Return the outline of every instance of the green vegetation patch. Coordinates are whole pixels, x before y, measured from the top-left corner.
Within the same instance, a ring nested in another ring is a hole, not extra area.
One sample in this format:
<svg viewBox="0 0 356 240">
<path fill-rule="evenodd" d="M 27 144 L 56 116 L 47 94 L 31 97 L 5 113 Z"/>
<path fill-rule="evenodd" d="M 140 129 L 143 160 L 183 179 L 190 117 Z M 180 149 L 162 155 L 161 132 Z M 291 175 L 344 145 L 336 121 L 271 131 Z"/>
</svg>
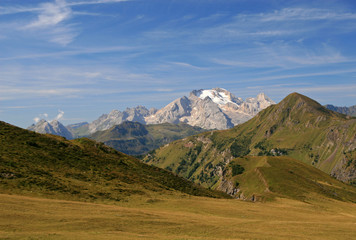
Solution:
<svg viewBox="0 0 356 240">
<path fill-rule="evenodd" d="M 240 165 L 236 163 L 235 163 L 231 165 L 232 175 L 233 176 L 235 176 L 243 173 L 245 169 Z"/>
</svg>

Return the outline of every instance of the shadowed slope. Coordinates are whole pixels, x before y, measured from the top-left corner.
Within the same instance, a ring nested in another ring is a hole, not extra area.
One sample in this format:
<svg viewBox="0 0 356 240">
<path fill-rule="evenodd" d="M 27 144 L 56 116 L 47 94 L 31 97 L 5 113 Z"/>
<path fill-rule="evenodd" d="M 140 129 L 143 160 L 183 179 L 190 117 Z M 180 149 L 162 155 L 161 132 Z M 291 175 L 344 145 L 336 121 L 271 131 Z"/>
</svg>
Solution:
<svg viewBox="0 0 356 240">
<path fill-rule="evenodd" d="M 164 193 L 178 191 L 189 194 L 216 197 L 224 197 L 224 194 L 199 187 L 186 180 L 161 169 L 143 164 L 136 159 L 121 153 L 100 143 L 85 138 L 69 141 L 59 136 L 38 134 L 0 121 L 0 188 L 2 192 L 16 193 L 41 194 L 55 197 L 81 199 L 101 199 L 122 200 L 127 198 L 131 195 L 144 195 L 154 193 Z"/>
</svg>

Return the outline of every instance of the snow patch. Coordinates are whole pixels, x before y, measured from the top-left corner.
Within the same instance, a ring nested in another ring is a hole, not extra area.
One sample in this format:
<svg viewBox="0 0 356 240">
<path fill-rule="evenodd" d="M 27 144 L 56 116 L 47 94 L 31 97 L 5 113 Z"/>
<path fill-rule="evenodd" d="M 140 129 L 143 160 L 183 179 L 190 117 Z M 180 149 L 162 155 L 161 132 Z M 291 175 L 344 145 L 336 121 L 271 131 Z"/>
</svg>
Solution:
<svg viewBox="0 0 356 240">
<path fill-rule="evenodd" d="M 198 95 L 198 96 L 200 99 L 204 99 L 207 97 L 208 97 L 215 103 L 221 105 L 225 105 L 228 103 L 235 103 L 233 102 L 232 102 L 230 97 L 224 92 L 222 92 L 214 90 L 201 90 L 201 91 Z"/>
</svg>

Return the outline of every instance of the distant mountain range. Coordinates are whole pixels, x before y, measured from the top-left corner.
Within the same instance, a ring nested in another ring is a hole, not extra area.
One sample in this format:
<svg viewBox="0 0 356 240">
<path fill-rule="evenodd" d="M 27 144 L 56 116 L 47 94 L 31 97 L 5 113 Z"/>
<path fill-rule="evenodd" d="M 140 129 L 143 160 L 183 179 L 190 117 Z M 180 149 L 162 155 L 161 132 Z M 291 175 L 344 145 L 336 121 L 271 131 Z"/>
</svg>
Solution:
<svg viewBox="0 0 356 240">
<path fill-rule="evenodd" d="M 341 113 L 347 115 L 352 116 L 356 116 L 356 105 L 355 105 L 348 107 L 340 107 L 328 104 L 329 105 L 325 105 L 325 107 L 333 111 Z"/>
<path fill-rule="evenodd" d="M 226 90 L 221 88 L 217 88 L 209 90 L 195 90 L 190 93 L 189 97 L 184 96 L 172 102 L 160 110 L 154 109 L 149 110 L 143 106 L 139 106 L 135 108 L 128 108 L 124 111 L 114 110 L 108 114 L 104 114 L 97 119 L 90 123 L 86 122 L 68 125 L 66 128 L 56 120 L 52 121 L 41 120 L 36 124 L 32 125 L 27 129 L 41 133 L 48 133 L 63 136 L 69 139 L 78 137 L 87 136 L 98 131 L 103 131 L 126 121 L 137 122 L 143 124 L 152 124 L 171 123 L 176 124 L 181 123 L 185 123 L 192 126 L 196 126 L 205 129 L 227 129 L 244 122 L 250 119 L 263 109 L 275 103 L 268 97 L 262 93 L 255 98 L 248 98 L 244 100 L 235 96 Z"/>
<path fill-rule="evenodd" d="M 98 131 L 90 135 L 89 138 L 102 142 L 111 147 L 121 152 L 132 155 L 142 155 L 152 150 L 176 140 L 180 139 L 206 131 L 208 131 L 199 127 L 195 127 L 184 123 L 174 124 L 168 123 L 144 125 L 138 122 L 131 122 L 127 121 L 103 131 Z"/>
<path fill-rule="evenodd" d="M 262 93 L 255 98 L 248 98 L 244 101 L 224 89 L 218 88 L 210 90 L 195 90 L 190 93 L 189 97 L 185 96 L 175 100 L 160 110 L 152 109 L 149 110 L 142 106 L 134 108 L 129 108 L 122 112 L 114 110 L 108 114 L 104 114 L 98 119 L 89 124 L 89 132 L 92 133 L 101 130 L 106 130 L 113 126 L 121 123 L 125 121 L 135 121 L 144 124 L 172 123 L 176 124 L 180 122 L 186 123 L 193 126 L 197 126 L 206 129 L 227 129 L 246 121 L 255 116 L 258 112 L 274 103 L 272 100 Z"/>
<path fill-rule="evenodd" d="M 259 157 L 267 156 L 288 156 L 313 166 L 333 176 L 342 181 L 356 185 L 356 119 L 327 109 L 312 99 L 297 93 L 289 95 L 279 103 L 263 110 L 256 116 L 247 122 L 228 130 L 207 132 L 176 141 L 158 149 L 147 155 L 144 162 L 170 170 L 188 179 L 208 187 L 222 190 L 238 197 L 242 194 L 243 185 L 237 186 L 227 174 L 229 164 L 236 158 L 241 158 L 253 156 L 258 157 L 252 162 L 248 162 L 248 159 L 236 161 L 236 172 L 242 170 L 237 164 L 245 168 L 250 164 L 258 164 L 251 166 L 253 171 L 249 174 L 254 174 L 257 179 L 260 174 L 256 167 L 272 165 Z M 290 171 L 296 172 L 291 166 Z M 241 183 L 248 180 L 240 179 Z"/>
</svg>

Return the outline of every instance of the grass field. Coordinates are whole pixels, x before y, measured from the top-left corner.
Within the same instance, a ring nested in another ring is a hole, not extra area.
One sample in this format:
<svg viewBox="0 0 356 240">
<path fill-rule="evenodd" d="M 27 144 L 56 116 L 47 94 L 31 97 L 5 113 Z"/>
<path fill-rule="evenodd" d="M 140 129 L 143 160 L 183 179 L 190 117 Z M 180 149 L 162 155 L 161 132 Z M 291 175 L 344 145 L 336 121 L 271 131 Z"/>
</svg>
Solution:
<svg viewBox="0 0 356 240">
<path fill-rule="evenodd" d="M 182 195 L 158 195 L 151 198 L 137 198 L 125 203 L 92 203 L 47 199 L 24 196 L 0 194 L 0 239 L 178 239 L 311 239 L 344 239 L 356 239 L 356 204 L 324 199 L 314 203 L 308 203 L 284 199 L 278 199 L 272 202 L 262 203 L 245 202 L 231 199 L 215 199 Z"/>
</svg>

